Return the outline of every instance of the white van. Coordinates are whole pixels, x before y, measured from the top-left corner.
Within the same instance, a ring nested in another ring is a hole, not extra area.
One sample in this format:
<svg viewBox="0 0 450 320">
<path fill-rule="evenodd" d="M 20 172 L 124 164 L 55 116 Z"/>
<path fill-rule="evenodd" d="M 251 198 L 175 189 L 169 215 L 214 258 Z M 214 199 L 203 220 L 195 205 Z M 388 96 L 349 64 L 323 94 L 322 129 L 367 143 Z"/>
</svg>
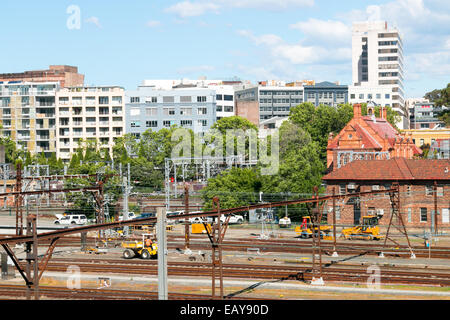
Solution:
<svg viewBox="0 0 450 320">
<path fill-rule="evenodd" d="M 62 216 L 58 215 L 58 219 L 54 221 L 54 224 L 59 225 L 75 225 L 75 224 L 79 225 L 83 225 L 87 223 L 87 219 L 85 215 L 68 215 Z"/>
</svg>

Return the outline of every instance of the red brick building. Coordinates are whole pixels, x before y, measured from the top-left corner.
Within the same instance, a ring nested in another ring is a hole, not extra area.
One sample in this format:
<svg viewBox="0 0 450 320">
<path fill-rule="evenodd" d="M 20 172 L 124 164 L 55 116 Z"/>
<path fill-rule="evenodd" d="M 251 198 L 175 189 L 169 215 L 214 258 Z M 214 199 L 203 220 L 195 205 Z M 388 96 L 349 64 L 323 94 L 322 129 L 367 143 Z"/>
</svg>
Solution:
<svg viewBox="0 0 450 320">
<path fill-rule="evenodd" d="M 84 86 L 84 75 L 78 73 L 78 68 L 73 66 L 61 65 L 51 65 L 48 70 L 39 70 L 27 71 L 19 73 L 8 73 L 0 74 L 0 81 L 11 81 L 34 82 L 59 82 L 61 87 Z"/>
<path fill-rule="evenodd" d="M 341 131 L 340 133 L 335 136 L 330 135 L 327 148 L 327 168 L 331 171 L 353 160 L 358 156 L 363 156 L 367 159 L 383 159 L 395 157 L 403 157 L 411 160 L 415 155 L 419 155 L 423 152 L 415 145 L 411 136 L 406 134 L 400 134 L 387 120 L 387 110 L 382 107 L 381 117 L 376 119 L 373 108 L 368 108 L 369 116 L 362 116 L 361 104 L 354 104 L 354 116 Z M 349 156 L 350 152 L 355 152 L 360 154 Z M 341 159 L 340 154 L 345 154 Z"/>
<path fill-rule="evenodd" d="M 392 184 L 398 182 L 400 187 L 400 202 L 403 219 L 407 227 L 421 227 L 429 230 L 434 224 L 434 211 L 436 200 L 438 213 L 437 223 L 439 228 L 450 229 L 449 216 L 450 212 L 450 160 L 443 160 L 394 158 L 387 160 L 357 160 L 331 172 L 322 178 L 327 186 L 327 193 L 331 195 L 334 187 L 336 194 L 382 190 L 391 188 Z M 383 216 L 380 221 L 380 225 L 389 225 L 391 207 L 389 194 L 382 194 L 350 198 L 336 202 L 337 209 L 336 220 L 337 224 L 354 225 L 359 223 L 362 216 L 379 214 Z M 329 223 L 332 223 L 332 215 L 328 214 Z M 438 189 L 435 193 L 435 184 Z M 328 204 L 329 213 L 331 209 Z"/>
</svg>

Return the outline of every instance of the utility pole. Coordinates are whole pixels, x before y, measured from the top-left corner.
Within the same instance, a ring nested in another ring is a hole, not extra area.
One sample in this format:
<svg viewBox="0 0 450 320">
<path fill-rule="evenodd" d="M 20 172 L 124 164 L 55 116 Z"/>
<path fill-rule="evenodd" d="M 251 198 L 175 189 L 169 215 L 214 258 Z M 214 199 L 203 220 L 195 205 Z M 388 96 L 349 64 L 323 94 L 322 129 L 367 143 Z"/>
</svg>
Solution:
<svg viewBox="0 0 450 320">
<path fill-rule="evenodd" d="M 336 250 L 336 205 L 335 192 L 335 188 L 334 186 L 332 191 L 333 199 L 333 252 L 332 256 L 334 257 L 338 257 L 338 254 Z"/>
<path fill-rule="evenodd" d="M 127 166 L 127 177 L 123 177 L 123 219 L 124 221 L 128 220 L 129 216 L 128 215 L 129 209 L 129 205 L 128 200 L 131 189 L 130 182 L 130 163 L 128 163 Z M 129 233 L 129 226 L 124 226 L 123 233 L 126 237 Z"/>
<path fill-rule="evenodd" d="M 189 226 L 190 224 L 188 219 L 185 219 L 184 223 L 185 225 L 185 250 L 189 250 L 190 234 Z M 189 187 L 185 182 L 184 191 L 184 196 L 185 212 L 183 213 L 188 214 L 189 212 Z"/>
<path fill-rule="evenodd" d="M 158 255 L 158 300 L 168 300 L 168 283 L 167 260 L 167 253 L 166 230 L 166 212 L 165 208 L 157 208 L 157 233 Z"/>
<path fill-rule="evenodd" d="M 437 237 L 438 234 L 438 214 L 437 197 L 437 181 L 434 181 L 434 232 Z"/>
</svg>

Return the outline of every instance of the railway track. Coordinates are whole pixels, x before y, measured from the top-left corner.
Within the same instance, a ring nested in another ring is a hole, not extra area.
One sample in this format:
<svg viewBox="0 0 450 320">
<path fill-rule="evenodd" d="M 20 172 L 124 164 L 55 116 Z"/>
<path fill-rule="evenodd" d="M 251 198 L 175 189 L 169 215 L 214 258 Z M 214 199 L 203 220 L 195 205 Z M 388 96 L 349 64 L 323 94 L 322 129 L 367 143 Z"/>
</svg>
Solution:
<svg viewBox="0 0 450 320">
<path fill-rule="evenodd" d="M 63 287 L 49 287 L 39 286 L 39 293 L 40 299 L 50 298 L 55 299 L 86 300 L 158 300 L 158 292 L 134 291 L 126 290 L 96 289 L 81 288 L 79 289 L 70 289 Z M 6 297 L 10 299 L 25 298 L 25 294 L 27 289 L 25 286 L 15 285 L 0 285 L 0 297 Z M 169 300 L 207 300 L 211 299 L 211 295 L 190 294 L 176 293 L 169 293 L 168 296 Z M 229 300 L 239 299 L 243 299 L 242 297 L 236 298 L 230 297 Z M 246 300 L 254 300 L 249 298 L 243 298 Z M 34 294 L 32 290 L 32 295 Z"/>
<path fill-rule="evenodd" d="M 157 275 L 157 262 L 149 260 L 87 259 L 66 259 L 52 259 L 45 271 L 65 272 L 69 266 L 77 265 L 81 272 L 103 274 L 125 274 L 148 275 Z M 223 264 L 223 271 L 224 277 L 229 278 L 270 280 L 297 280 L 308 281 L 312 279 L 312 265 L 297 266 L 275 265 L 229 264 Z M 446 269 L 421 270 L 417 268 L 407 268 L 379 266 L 381 283 L 412 284 L 443 286 L 450 286 L 450 271 Z M 357 282 L 365 282 L 372 274 L 367 272 L 367 268 L 356 265 L 346 265 L 338 266 L 331 264 L 323 264 L 323 277 L 330 281 Z M 202 276 L 207 277 L 211 276 L 211 263 L 178 262 L 168 262 L 168 276 Z"/>
</svg>

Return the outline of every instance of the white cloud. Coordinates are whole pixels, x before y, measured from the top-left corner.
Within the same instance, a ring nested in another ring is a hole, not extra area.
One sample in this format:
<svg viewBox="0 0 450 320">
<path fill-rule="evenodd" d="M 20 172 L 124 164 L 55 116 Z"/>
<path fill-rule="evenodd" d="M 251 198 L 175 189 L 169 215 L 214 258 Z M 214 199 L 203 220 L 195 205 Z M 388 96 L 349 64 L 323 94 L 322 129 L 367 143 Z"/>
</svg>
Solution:
<svg viewBox="0 0 450 320">
<path fill-rule="evenodd" d="M 183 1 L 165 9 L 166 12 L 175 14 L 182 18 L 202 15 L 210 11 L 215 12 L 220 8 L 217 4 L 210 2 L 199 1 L 197 2 Z"/>
<path fill-rule="evenodd" d="M 290 25 L 290 28 L 299 30 L 309 38 L 312 39 L 327 43 L 333 43 L 340 42 L 349 43 L 351 40 L 351 27 L 347 25 L 340 21 L 334 20 L 320 20 L 312 18 L 306 21 L 301 21 Z"/>
<path fill-rule="evenodd" d="M 247 30 L 240 30 L 238 34 L 251 40 L 251 42 L 258 46 L 265 46 L 272 57 L 277 59 L 286 60 L 293 64 L 310 64 L 320 62 L 326 63 L 351 59 L 351 47 L 333 48 L 333 51 L 322 46 L 314 45 L 305 45 L 301 42 L 292 44 L 288 43 L 278 36 L 273 34 L 267 34 L 259 36 L 256 36 L 251 32 Z"/>
<path fill-rule="evenodd" d="M 98 17 L 93 16 L 88 18 L 85 21 L 85 22 L 94 24 L 96 26 L 99 28 L 102 28 L 102 25 L 101 25 Z"/>
<path fill-rule="evenodd" d="M 146 26 L 151 28 L 160 26 L 161 24 L 161 22 L 159 21 L 153 20 L 151 20 L 147 22 L 146 25 Z"/>
<path fill-rule="evenodd" d="M 179 2 L 165 9 L 166 12 L 175 14 L 182 18 L 204 15 L 209 12 L 218 13 L 223 9 L 244 8 L 253 8 L 273 11 L 276 10 L 285 10 L 300 7 L 310 7 L 314 5 L 314 0 L 198 0 L 194 1 L 186 0 L 185 1 Z"/>
</svg>

